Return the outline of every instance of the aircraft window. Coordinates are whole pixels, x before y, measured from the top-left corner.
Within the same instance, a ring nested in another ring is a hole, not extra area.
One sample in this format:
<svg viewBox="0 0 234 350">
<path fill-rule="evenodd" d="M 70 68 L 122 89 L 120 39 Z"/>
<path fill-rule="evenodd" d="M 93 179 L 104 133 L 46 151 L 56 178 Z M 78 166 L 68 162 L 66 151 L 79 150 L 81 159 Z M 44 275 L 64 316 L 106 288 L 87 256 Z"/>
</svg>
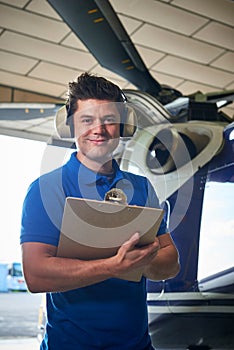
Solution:
<svg viewBox="0 0 234 350">
<path fill-rule="evenodd" d="M 198 275 L 198 280 L 227 269 L 234 266 L 234 257 L 233 253 L 234 249 L 234 224 L 233 209 L 234 187 L 234 166 L 228 166 L 212 174 L 212 178 L 217 181 L 208 181 L 206 184 L 203 205 L 200 236 Z"/>
<path fill-rule="evenodd" d="M 231 141 L 234 140 L 234 130 L 232 130 L 229 136 L 229 140 Z"/>
<path fill-rule="evenodd" d="M 155 98 L 151 96 L 146 93 L 133 90 L 124 90 L 127 97 L 128 102 L 135 110 L 138 117 L 138 127 L 142 128 L 153 125 L 168 122 L 171 118 L 170 114 Z"/>
</svg>

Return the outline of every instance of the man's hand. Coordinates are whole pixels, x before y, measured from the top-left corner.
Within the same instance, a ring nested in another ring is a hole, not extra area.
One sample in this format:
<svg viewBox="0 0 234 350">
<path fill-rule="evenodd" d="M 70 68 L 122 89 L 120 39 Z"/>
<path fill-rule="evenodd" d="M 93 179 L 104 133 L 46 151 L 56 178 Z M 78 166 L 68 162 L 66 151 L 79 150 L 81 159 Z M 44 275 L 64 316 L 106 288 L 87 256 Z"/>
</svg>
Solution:
<svg viewBox="0 0 234 350">
<path fill-rule="evenodd" d="M 135 233 L 133 236 L 120 247 L 116 255 L 111 259 L 114 264 L 113 268 L 114 274 L 117 278 L 122 275 L 126 274 L 135 270 L 141 269 L 143 270 L 146 266 L 150 264 L 152 260 L 156 257 L 157 253 L 160 248 L 159 239 L 155 238 L 154 242 L 150 244 L 142 246 L 138 246 L 139 240 L 140 238 L 139 233 Z"/>
</svg>

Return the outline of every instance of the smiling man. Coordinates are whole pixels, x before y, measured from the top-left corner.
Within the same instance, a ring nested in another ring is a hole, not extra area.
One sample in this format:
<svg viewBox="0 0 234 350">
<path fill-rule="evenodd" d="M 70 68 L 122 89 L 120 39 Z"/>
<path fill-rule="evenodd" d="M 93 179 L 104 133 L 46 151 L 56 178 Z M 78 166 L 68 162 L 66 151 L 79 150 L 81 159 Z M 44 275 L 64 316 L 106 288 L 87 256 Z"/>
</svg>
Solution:
<svg viewBox="0 0 234 350">
<path fill-rule="evenodd" d="M 108 172 L 112 171 L 112 154 L 118 145 L 120 134 L 120 112 L 118 111 L 117 104 L 106 100 L 90 99 L 86 100 L 81 100 L 77 102 L 77 112 L 74 113 L 74 128 L 79 150 L 77 157 L 84 165 L 93 170 L 99 172 Z"/>
<path fill-rule="evenodd" d="M 178 254 L 164 220 L 153 243 L 141 247 L 137 246 L 140 237 L 137 232 L 119 248 L 115 255 L 104 259 L 83 260 L 59 257 L 57 255 L 64 205 L 66 197 L 73 197 L 102 200 L 107 192 L 114 188 L 120 188 L 126 195 L 128 204 L 142 206 L 159 207 L 158 199 L 150 183 L 144 177 L 121 171 L 117 163 L 111 156 L 118 145 L 126 119 L 125 96 L 118 86 L 103 78 L 84 73 L 76 81 L 69 83 L 67 110 L 67 124 L 70 128 L 71 136 L 75 137 L 78 151 L 73 153 L 69 161 L 63 166 L 49 173 L 43 175 L 32 183 L 28 190 L 23 206 L 21 236 L 23 267 L 26 280 L 29 290 L 34 293 L 47 292 L 47 322 L 45 336 L 39 349 L 58 350 L 91 350 L 98 349 L 121 350 L 148 350 L 153 349 L 148 331 L 146 295 L 146 279 L 159 280 L 170 278 L 176 275 L 179 270 Z M 143 276 L 139 282 L 127 281 L 120 277 L 140 268 L 144 271 Z"/>
</svg>

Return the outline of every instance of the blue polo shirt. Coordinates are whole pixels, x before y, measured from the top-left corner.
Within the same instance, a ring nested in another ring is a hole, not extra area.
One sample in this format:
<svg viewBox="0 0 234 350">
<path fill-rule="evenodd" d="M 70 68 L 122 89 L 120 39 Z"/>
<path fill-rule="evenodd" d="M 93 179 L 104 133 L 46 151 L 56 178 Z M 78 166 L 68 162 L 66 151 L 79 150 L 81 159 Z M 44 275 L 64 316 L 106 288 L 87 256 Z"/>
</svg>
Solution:
<svg viewBox="0 0 234 350">
<path fill-rule="evenodd" d="M 58 350 L 92 350 L 96 349 L 125 350 L 141 350 L 150 348 L 151 341 L 148 332 L 148 326 L 145 278 L 143 277 L 140 282 L 134 282 L 113 278 L 85 287 L 65 292 L 47 293 L 47 323 L 45 336 L 40 349 Z M 21 235 L 21 243 L 28 242 L 39 242 L 58 246 L 60 230 L 64 206 L 66 197 L 76 197 L 103 200 L 106 192 L 115 187 L 122 189 L 127 196 L 128 204 L 153 207 L 159 207 L 158 199 L 150 183 L 144 177 L 121 171 L 113 159 L 113 176 L 107 176 L 91 171 L 78 161 L 75 151 L 71 156 L 70 160 L 63 166 L 47 174 L 43 175 L 30 185 L 23 205 Z M 163 221 L 158 232 L 159 235 L 167 232 L 165 221 Z"/>
</svg>

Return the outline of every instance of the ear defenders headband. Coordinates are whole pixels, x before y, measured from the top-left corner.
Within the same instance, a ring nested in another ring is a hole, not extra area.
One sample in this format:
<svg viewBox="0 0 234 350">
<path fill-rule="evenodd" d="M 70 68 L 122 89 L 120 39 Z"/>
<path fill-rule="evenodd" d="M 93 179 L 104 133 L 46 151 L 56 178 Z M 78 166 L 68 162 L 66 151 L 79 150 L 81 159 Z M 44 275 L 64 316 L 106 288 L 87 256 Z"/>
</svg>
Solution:
<svg viewBox="0 0 234 350">
<path fill-rule="evenodd" d="M 74 137 L 74 131 L 73 120 L 72 116 L 69 116 L 68 109 L 67 105 L 63 105 L 57 112 L 55 118 L 55 129 L 58 135 L 61 139 L 73 139 Z M 124 111 L 121 116 L 120 131 L 120 136 L 123 137 L 129 137 L 133 136 L 134 132 L 136 131 L 137 123 L 137 117 L 135 112 L 133 108 L 126 104 L 127 101 L 125 96 L 123 93 L 124 101 Z"/>
</svg>

